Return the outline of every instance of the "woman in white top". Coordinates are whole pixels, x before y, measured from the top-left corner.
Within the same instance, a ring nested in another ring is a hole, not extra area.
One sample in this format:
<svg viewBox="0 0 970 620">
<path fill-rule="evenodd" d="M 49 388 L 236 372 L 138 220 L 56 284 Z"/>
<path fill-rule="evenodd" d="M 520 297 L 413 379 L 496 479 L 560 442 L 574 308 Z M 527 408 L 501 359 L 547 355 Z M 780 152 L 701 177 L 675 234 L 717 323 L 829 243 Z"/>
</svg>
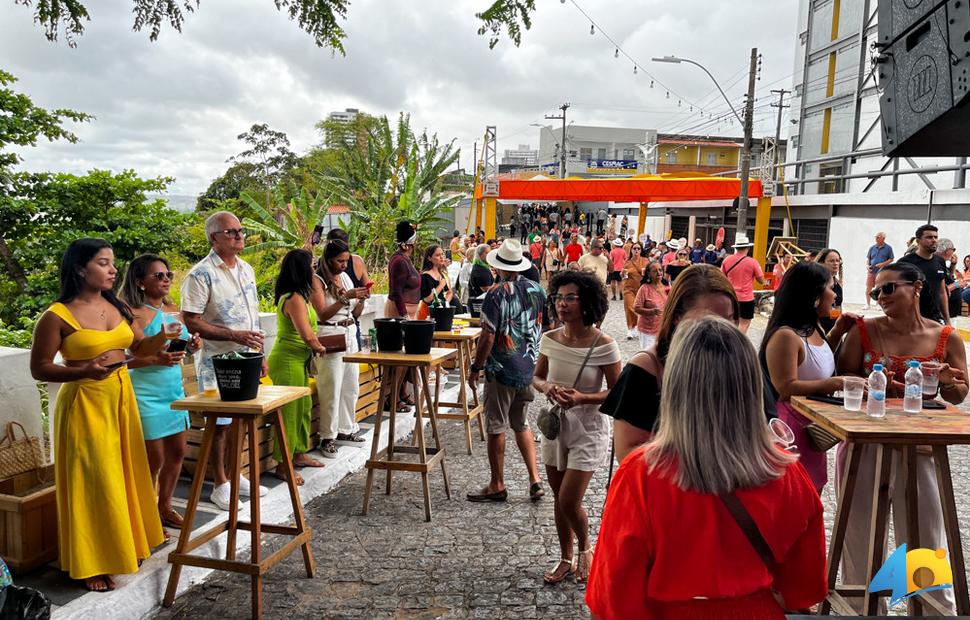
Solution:
<svg viewBox="0 0 970 620">
<path fill-rule="evenodd" d="M 804 429 L 810 422 L 789 405 L 790 397 L 800 395 L 829 394 L 842 389 L 842 377 L 834 376 L 836 367 L 834 353 L 842 337 L 854 323 L 855 315 L 843 314 L 826 337 L 818 319 L 828 316 L 836 296 L 832 288 L 833 278 L 828 269 L 817 263 L 799 262 L 789 269 L 775 295 L 775 304 L 762 342 L 760 357 L 763 368 L 777 397 L 777 413 L 793 430 L 801 461 L 819 492 L 827 481 L 827 461 L 825 453 L 811 450 Z"/>
<path fill-rule="evenodd" d="M 357 399 L 359 392 L 359 365 L 343 362 L 343 355 L 358 352 L 355 320 L 362 313 L 364 305 L 362 300 L 369 297 L 369 290 L 365 287 L 354 288 L 349 276 L 345 272 L 350 256 L 349 247 L 344 241 L 337 239 L 328 242 L 317 266 L 317 272 L 310 298 L 318 317 L 318 336 L 343 335 L 346 339 L 346 352 L 329 352 L 317 359 L 317 388 L 319 399 L 320 414 L 321 454 L 327 458 L 337 458 L 337 440 L 358 443 L 365 441 L 359 436 L 355 416 Z"/>
<path fill-rule="evenodd" d="M 469 280 L 471 271 L 476 254 L 476 246 L 465 248 L 464 260 L 461 267 L 457 280 L 459 288 L 459 295 L 462 305 L 468 305 L 468 298 Z"/>
<path fill-rule="evenodd" d="M 542 271 L 541 277 L 547 286 L 556 273 L 563 269 L 564 256 L 557 242 L 550 240 L 547 245 L 547 250 L 543 254 L 541 267 Z"/>
<path fill-rule="evenodd" d="M 561 431 L 556 440 L 542 439 L 542 454 L 555 502 L 555 520 L 561 551 L 561 560 L 543 576 L 547 584 L 562 581 L 571 572 L 579 583 L 588 577 L 593 548 L 589 540 L 588 516 L 583 504 L 584 495 L 594 471 L 603 464 L 609 451 L 610 419 L 597 411 L 620 374 L 620 352 L 615 340 L 595 327 L 604 318 L 609 305 L 604 284 L 592 273 L 568 270 L 555 275 L 550 285 L 551 318 L 562 323 L 562 328 L 544 334 L 540 342 L 539 354 L 532 386 L 562 408 Z M 578 563 L 573 557 L 573 535 L 577 538 L 579 552 Z"/>
</svg>

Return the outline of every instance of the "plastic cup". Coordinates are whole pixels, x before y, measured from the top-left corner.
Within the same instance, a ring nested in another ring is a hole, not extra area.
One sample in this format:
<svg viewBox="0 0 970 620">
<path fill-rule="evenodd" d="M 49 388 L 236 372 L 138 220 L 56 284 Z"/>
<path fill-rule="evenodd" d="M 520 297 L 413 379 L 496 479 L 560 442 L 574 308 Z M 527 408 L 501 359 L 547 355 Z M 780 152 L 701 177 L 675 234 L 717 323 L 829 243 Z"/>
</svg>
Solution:
<svg viewBox="0 0 970 620">
<path fill-rule="evenodd" d="M 164 313 L 163 320 L 163 329 L 165 334 L 168 339 L 176 339 L 180 337 L 182 330 L 182 325 L 179 312 L 170 312 L 168 313 Z"/>
<path fill-rule="evenodd" d="M 203 379 L 202 391 L 204 396 L 217 396 L 219 395 L 217 382 L 214 376 L 212 377 Z"/>
<path fill-rule="evenodd" d="M 860 411 L 862 408 L 862 402 L 866 380 L 861 377 L 844 377 L 843 382 L 843 386 L 844 408 L 848 411 Z"/>
<path fill-rule="evenodd" d="M 830 309 L 830 319 L 835 320 L 841 316 L 842 312 L 841 307 L 833 306 Z"/>
<path fill-rule="evenodd" d="M 924 399 L 930 398 L 934 398 L 937 394 L 939 382 L 939 373 L 942 367 L 940 363 L 931 361 L 921 362 L 921 368 L 923 375 L 923 393 Z"/>
</svg>

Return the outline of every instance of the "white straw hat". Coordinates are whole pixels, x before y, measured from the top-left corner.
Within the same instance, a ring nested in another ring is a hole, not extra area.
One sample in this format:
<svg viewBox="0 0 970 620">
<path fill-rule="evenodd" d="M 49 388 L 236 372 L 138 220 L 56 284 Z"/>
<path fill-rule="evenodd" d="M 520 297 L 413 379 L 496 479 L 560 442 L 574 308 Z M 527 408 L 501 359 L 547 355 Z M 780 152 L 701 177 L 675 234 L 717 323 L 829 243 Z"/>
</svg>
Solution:
<svg viewBox="0 0 970 620">
<path fill-rule="evenodd" d="M 523 252 L 520 242 L 514 239 L 506 239 L 497 250 L 489 252 L 486 257 L 486 262 L 491 266 L 500 270 L 515 272 L 525 271 L 531 267 L 532 263 L 523 256 Z"/>
</svg>

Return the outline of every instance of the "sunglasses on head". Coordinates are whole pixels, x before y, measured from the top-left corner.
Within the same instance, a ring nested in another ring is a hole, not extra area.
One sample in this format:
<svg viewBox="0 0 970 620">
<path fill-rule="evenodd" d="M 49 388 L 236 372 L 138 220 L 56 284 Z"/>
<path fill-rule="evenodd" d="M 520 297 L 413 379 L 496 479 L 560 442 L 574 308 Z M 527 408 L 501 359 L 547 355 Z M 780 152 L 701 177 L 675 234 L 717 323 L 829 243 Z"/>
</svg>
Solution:
<svg viewBox="0 0 970 620">
<path fill-rule="evenodd" d="M 897 281 L 895 282 L 889 282 L 873 288 L 870 293 L 870 297 L 876 301 L 883 292 L 888 296 L 893 294 L 899 286 L 910 286 L 914 284 L 910 282 Z"/>
<path fill-rule="evenodd" d="M 157 272 L 149 275 L 158 280 L 162 280 L 166 279 L 171 280 L 173 279 L 175 274 L 170 271 L 165 272 Z"/>
</svg>

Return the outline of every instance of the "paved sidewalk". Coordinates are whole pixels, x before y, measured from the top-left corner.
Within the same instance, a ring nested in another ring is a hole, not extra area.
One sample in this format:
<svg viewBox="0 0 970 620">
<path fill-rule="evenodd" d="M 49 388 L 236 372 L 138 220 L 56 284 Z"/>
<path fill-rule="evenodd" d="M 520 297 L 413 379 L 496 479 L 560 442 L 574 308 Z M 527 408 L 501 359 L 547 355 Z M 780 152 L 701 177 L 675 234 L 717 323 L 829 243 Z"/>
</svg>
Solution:
<svg viewBox="0 0 970 620">
<path fill-rule="evenodd" d="M 369 516 L 360 516 L 365 475 L 362 471 L 349 477 L 330 493 L 307 504 L 307 515 L 314 532 L 314 551 L 319 571 L 314 579 L 306 579 L 299 553 L 273 569 L 264 580 L 265 617 L 271 618 L 586 618 L 590 616 L 583 602 L 584 588 L 571 580 L 552 586 L 544 585 L 540 576 L 560 557 L 552 516 L 551 492 L 535 505 L 528 500 L 526 471 L 510 437 L 505 460 L 510 502 L 497 505 L 471 504 L 464 499 L 465 493 L 479 489 L 488 478 L 484 444 L 476 439 L 472 456 L 465 454 L 462 428 L 458 422 L 442 422 L 452 499 L 446 500 L 439 470 L 431 478 L 433 522 L 424 522 L 419 476 L 396 472 L 393 496 L 383 495 L 383 476 L 378 476 Z M 249 580 L 239 576 L 216 575 L 179 598 L 171 610 L 162 610 L 158 618 L 248 618 L 250 609 Z M 965 548 L 970 544 L 970 449 L 951 449 L 951 461 Z M 600 521 L 607 472 L 605 467 L 594 475 L 586 500 L 594 537 Z M 619 339 L 625 361 L 638 349 L 636 342 L 624 340 L 621 303 L 613 302 L 604 329 Z M 835 498 L 831 483 L 823 493 L 829 530 L 834 512 Z M 749 336 L 759 344 L 766 320 L 762 317 L 755 320 Z M 540 406 L 538 399 L 529 412 L 533 422 Z"/>
</svg>

